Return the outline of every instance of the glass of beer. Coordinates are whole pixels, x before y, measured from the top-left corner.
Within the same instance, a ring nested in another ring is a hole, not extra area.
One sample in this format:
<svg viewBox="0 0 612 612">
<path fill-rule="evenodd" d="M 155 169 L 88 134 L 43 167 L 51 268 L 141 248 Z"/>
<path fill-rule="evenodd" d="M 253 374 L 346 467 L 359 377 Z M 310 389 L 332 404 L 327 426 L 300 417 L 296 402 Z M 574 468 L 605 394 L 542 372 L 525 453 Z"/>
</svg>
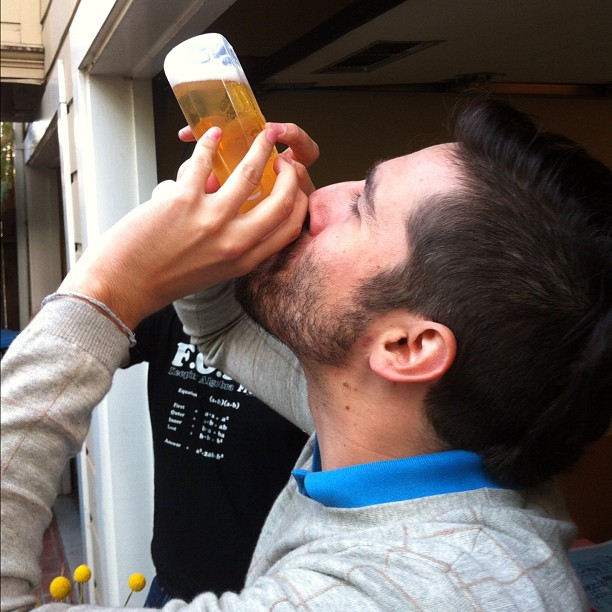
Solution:
<svg viewBox="0 0 612 612">
<path fill-rule="evenodd" d="M 212 126 L 218 126 L 224 131 L 213 164 L 213 172 L 222 185 L 247 152 L 258 133 L 264 128 L 265 121 L 239 61 L 232 47 L 222 35 L 215 33 L 207 33 L 189 39 L 174 47 L 165 58 L 164 70 L 183 113 L 197 140 Z M 273 168 L 273 161 L 277 154 L 276 148 L 266 164 L 261 182 L 241 208 L 240 212 L 248 211 L 269 194 L 276 178 Z"/>
</svg>

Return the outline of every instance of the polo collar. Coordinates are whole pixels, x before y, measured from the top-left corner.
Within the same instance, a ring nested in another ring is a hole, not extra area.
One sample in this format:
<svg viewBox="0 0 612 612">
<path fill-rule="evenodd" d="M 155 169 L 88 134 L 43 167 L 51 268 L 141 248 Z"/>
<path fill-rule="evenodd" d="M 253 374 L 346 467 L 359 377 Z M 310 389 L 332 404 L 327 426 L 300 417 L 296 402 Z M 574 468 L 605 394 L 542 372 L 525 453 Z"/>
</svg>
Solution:
<svg viewBox="0 0 612 612">
<path fill-rule="evenodd" d="M 300 493 L 328 507 L 345 508 L 355 508 L 391 502 L 403 501 L 436 495 L 486 488 L 505 488 L 491 480 L 485 473 L 480 457 L 475 453 L 462 450 L 454 450 L 431 454 L 350 466 L 334 470 L 322 471 L 318 443 L 316 437 L 313 452 L 312 471 L 296 469 L 291 472 L 297 482 Z"/>
</svg>

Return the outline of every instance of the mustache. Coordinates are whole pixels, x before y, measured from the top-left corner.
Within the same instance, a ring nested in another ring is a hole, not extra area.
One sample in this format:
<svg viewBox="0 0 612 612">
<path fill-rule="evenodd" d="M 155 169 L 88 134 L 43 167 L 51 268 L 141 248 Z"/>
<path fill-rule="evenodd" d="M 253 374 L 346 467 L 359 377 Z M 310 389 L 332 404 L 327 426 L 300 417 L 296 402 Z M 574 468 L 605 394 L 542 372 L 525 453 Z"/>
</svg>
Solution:
<svg viewBox="0 0 612 612">
<path fill-rule="evenodd" d="M 300 235 L 291 243 L 259 264 L 237 281 L 242 285 L 248 284 L 249 280 L 262 275 L 273 275 L 283 270 L 291 261 L 296 256 L 296 252 L 303 236 L 309 232 L 310 226 L 310 215 L 307 211 L 301 230 Z"/>
<path fill-rule="evenodd" d="M 270 266 L 268 269 L 268 273 L 273 274 L 283 270 L 296 256 L 297 251 L 301 241 L 301 237 L 308 231 L 303 229 L 299 237 L 294 241 L 285 247 L 274 256 Z"/>
</svg>

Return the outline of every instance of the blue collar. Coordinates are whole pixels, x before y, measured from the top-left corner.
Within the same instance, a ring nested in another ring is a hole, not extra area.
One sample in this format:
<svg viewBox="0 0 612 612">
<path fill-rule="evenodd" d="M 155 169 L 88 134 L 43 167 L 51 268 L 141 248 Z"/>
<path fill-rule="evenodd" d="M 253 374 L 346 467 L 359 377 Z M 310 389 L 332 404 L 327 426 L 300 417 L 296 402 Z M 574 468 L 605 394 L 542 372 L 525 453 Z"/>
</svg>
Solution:
<svg viewBox="0 0 612 612">
<path fill-rule="evenodd" d="M 385 503 L 415 499 L 435 495 L 487 488 L 505 488 L 494 482 L 485 474 L 480 457 L 476 453 L 460 450 L 455 450 L 438 453 L 358 465 L 327 471 L 321 471 L 320 455 L 317 441 L 315 436 L 312 471 L 295 469 L 292 473 L 297 482 L 300 493 L 328 507 L 353 508 Z"/>
</svg>

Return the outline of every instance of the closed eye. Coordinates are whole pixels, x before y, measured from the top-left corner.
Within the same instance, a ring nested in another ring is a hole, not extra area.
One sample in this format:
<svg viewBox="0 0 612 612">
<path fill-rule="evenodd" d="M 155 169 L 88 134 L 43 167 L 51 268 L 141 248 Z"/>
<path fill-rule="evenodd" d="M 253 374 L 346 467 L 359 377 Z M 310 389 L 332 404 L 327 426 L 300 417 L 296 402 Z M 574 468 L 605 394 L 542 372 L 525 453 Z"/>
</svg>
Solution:
<svg viewBox="0 0 612 612">
<path fill-rule="evenodd" d="M 360 218 L 360 213 L 358 203 L 362 193 L 361 191 L 356 191 L 352 196 L 350 202 L 350 211 L 353 216 Z"/>
</svg>

